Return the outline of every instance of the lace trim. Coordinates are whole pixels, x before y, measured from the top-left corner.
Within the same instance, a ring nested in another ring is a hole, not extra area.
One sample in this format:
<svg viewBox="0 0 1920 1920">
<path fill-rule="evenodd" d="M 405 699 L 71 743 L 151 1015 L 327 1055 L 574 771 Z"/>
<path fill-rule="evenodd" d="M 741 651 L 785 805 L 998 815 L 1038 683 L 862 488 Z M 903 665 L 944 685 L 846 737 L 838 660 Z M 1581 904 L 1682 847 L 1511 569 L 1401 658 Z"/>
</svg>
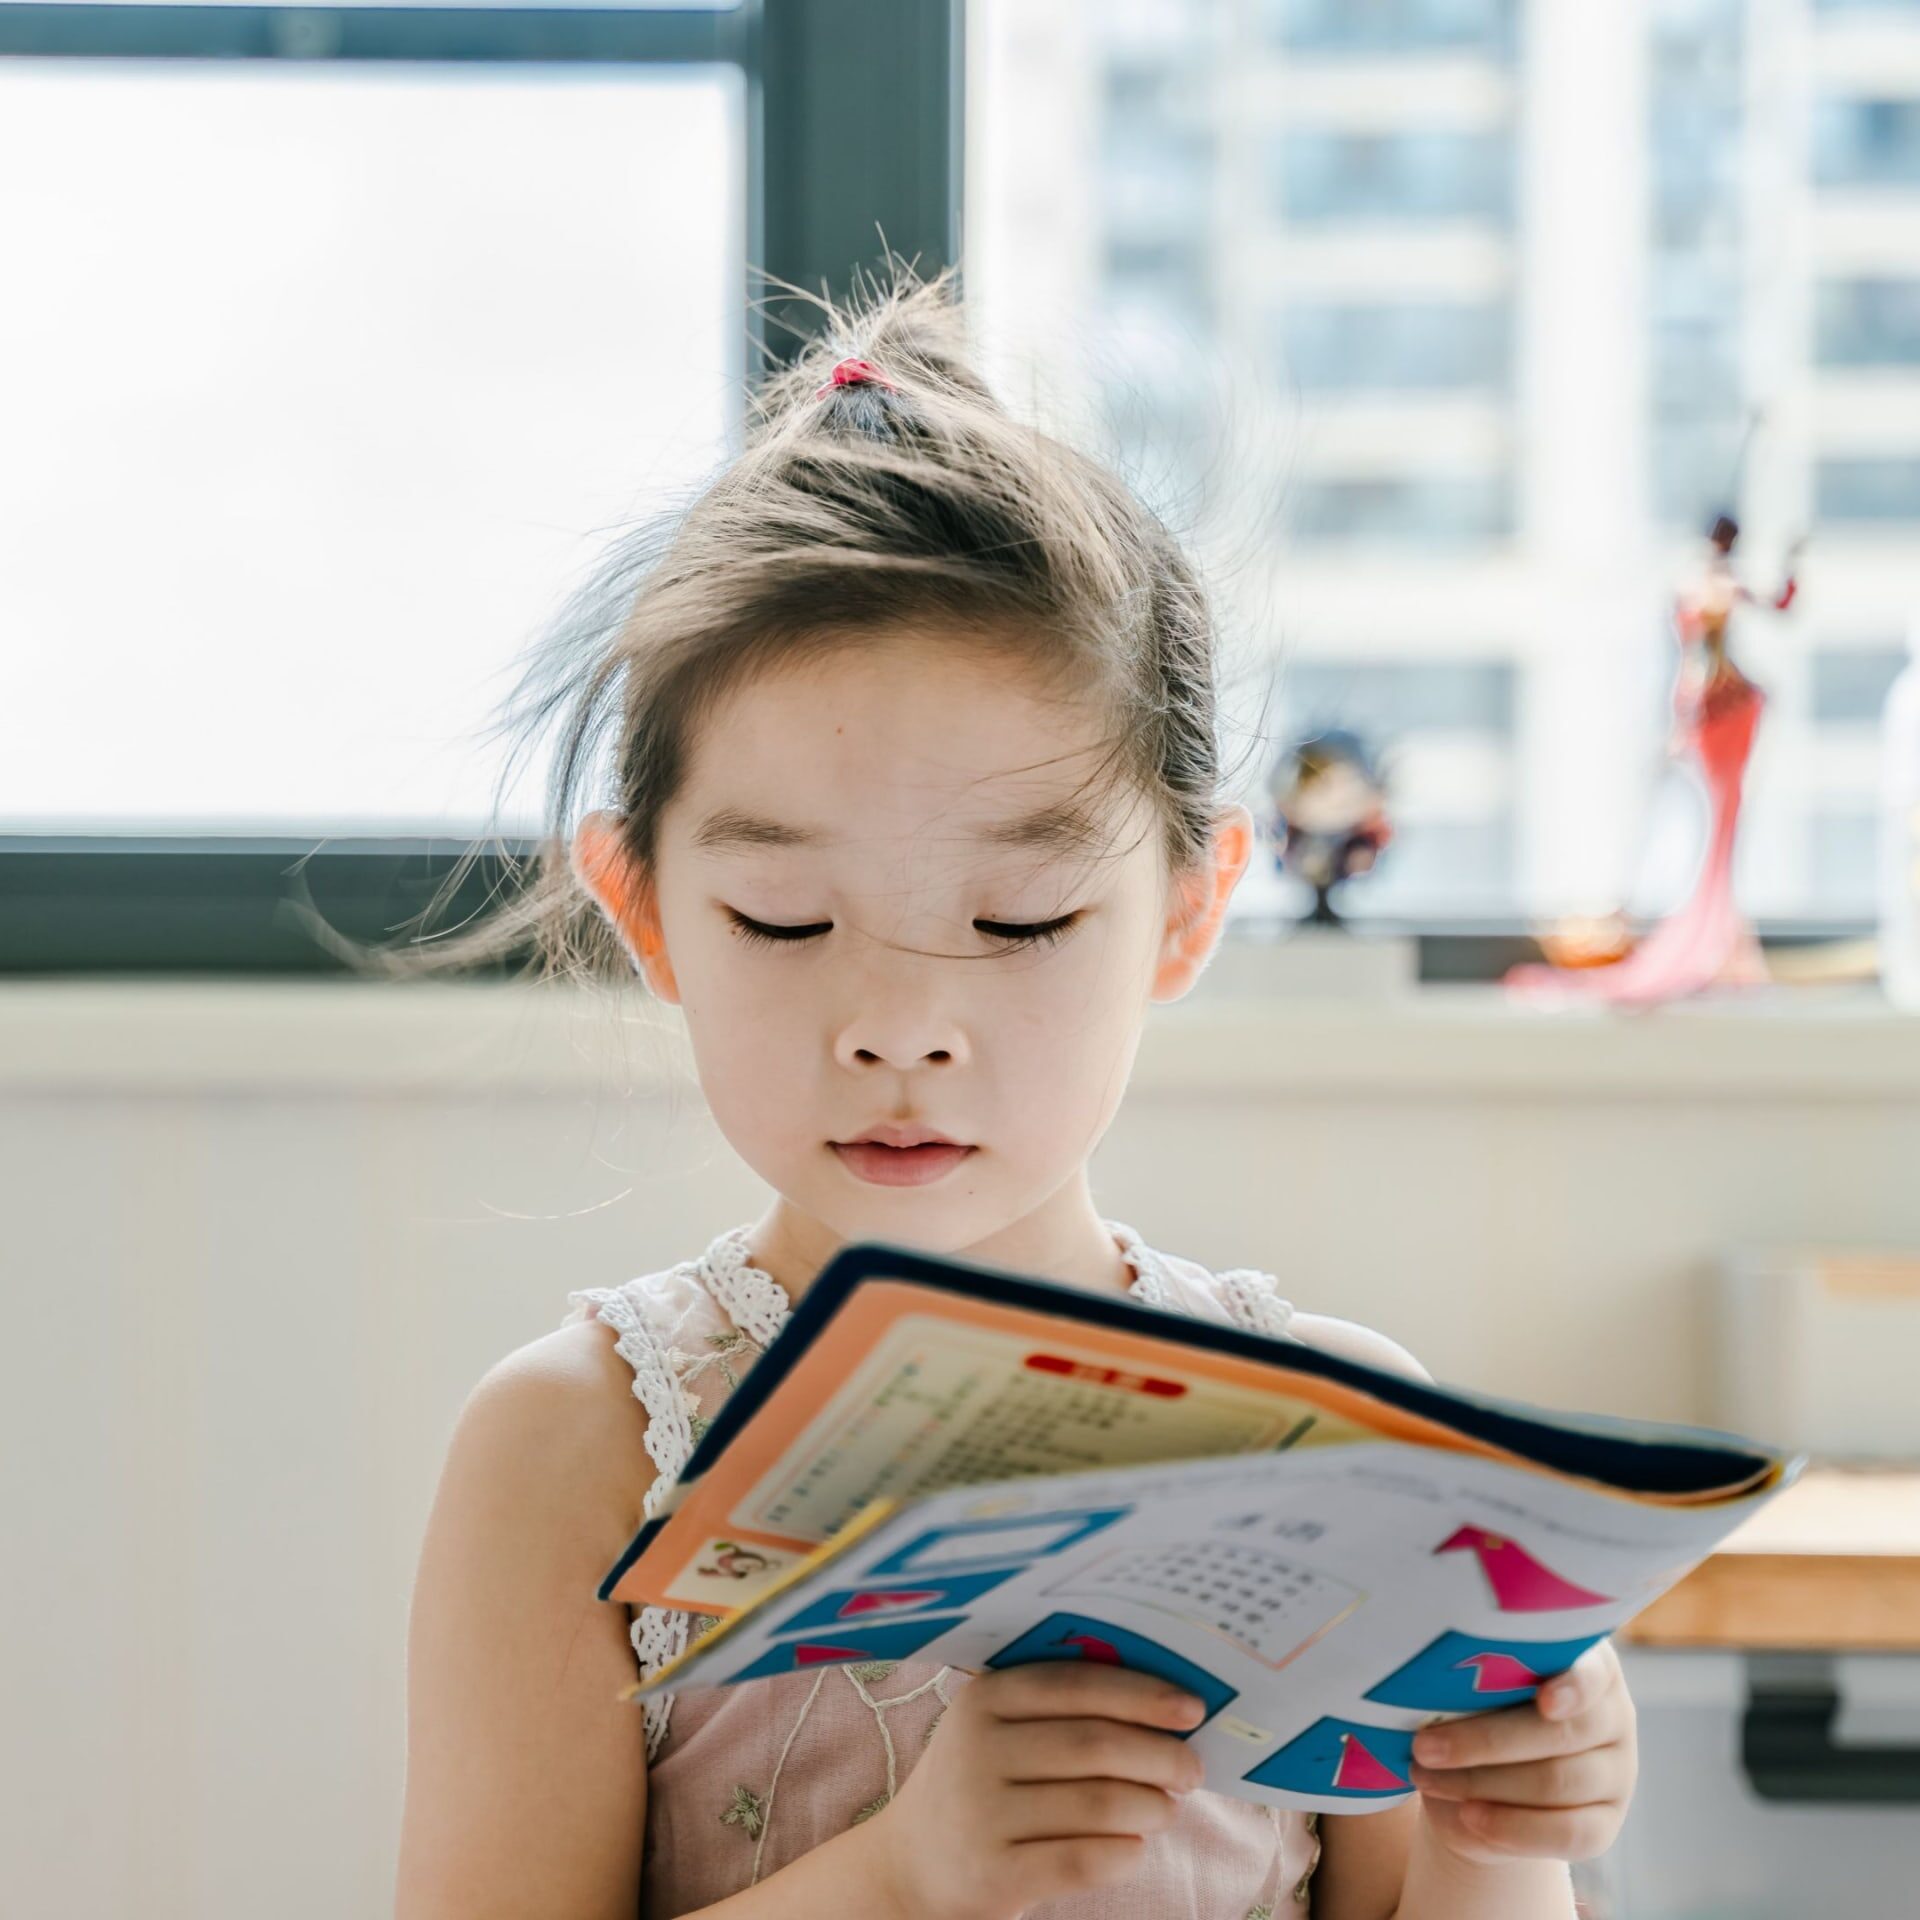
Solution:
<svg viewBox="0 0 1920 1920">
<path fill-rule="evenodd" d="M 769 1274 L 748 1261 L 746 1243 L 751 1226 L 741 1225 L 717 1237 L 699 1264 L 700 1279 L 734 1324 L 761 1348 L 768 1346 L 790 1318 L 791 1306 L 786 1290 Z"/>
<path fill-rule="evenodd" d="M 698 1403 L 683 1383 L 672 1356 L 625 1289 L 593 1288 L 568 1293 L 569 1306 L 581 1304 L 616 1331 L 616 1349 L 634 1371 L 633 1391 L 648 1415 L 643 1442 L 658 1471 L 642 1502 L 643 1519 L 654 1518 L 691 1454 L 694 1440 L 691 1422 Z M 630 1635 L 642 1679 L 648 1678 L 687 1649 L 695 1615 L 646 1603 L 635 1609 Z M 647 1759 L 652 1762 L 666 1738 L 674 1696 L 666 1693 L 642 1699 Z"/>
<path fill-rule="evenodd" d="M 1228 1269 L 1210 1276 L 1230 1318 L 1240 1327 L 1274 1337 L 1291 1337 L 1288 1331 L 1295 1309 L 1279 1292 L 1276 1277 L 1255 1268 Z M 1144 1303 L 1163 1310 L 1181 1311 L 1179 1291 L 1165 1260 L 1134 1228 L 1117 1221 L 1106 1221 L 1137 1277 L 1128 1291 Z"/>
<path fill-rule="evenodd" d="M 1104 1223 L 1120 1245 L 1123 1256 L 1136 1275 L 1128 1290 L 1131 1296 L 1150 1306 L 1166 1311 L 1180 1311 L 1179 1302 L 1171 1277 L 1159 1256 L 1135 1229 L 1121 1222 L 1109 1220 Z"/>
<path fill-rule="evenodd" d="M 1278 1295 L 1276 1277 L 1254 1269 L 1230 1269 L 1212 1276 L 1224 1302 L 1237 1325 L 1274 1337 L 1293 1338 L 1289 1330 L 1295 1311 L 1292 1303 Z"/>
</svg>

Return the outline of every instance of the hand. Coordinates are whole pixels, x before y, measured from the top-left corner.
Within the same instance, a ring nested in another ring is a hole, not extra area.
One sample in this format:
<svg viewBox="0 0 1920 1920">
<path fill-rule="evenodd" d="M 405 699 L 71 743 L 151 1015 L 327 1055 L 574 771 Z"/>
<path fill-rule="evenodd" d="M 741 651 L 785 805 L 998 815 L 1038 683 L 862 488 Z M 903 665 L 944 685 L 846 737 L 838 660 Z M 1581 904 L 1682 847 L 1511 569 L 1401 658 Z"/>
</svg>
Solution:
<svg viewBox="0 0 1920 1920">
<path fill-rule="evenodd" d="M 1046 1661 L 985 1672 L 960 1688 L 892 1802 L 857 1831 L 867 1836 L 885 1910 L 919 1920 L 1015 1920 L 1031 1904 L 1124 1880 L 1137 1871 L 1146 1836 L 1173 1823 L 1179 1797 L 1199 1786 L 1205 1771 L 1198 1754 L 1170 1729 L 1191 1730 L 1205 1714 L 1185 1691 L 1146 1673 L 1103 1663 Z"/>
<path fill-rule="evenodd" d="M 1444 1848 L 1473 1863 L 1497 1863 L 1528 1855 L 1568 1861 L 1595 1857 L 1606 1850 L 1621 1829 L 1637 1772 L 1636 1716 L 1612 1641 L 1602 1641 L 1587 1649 L 1571 1667 L 1524 1705 L 1489 1712 L 1421 1732 L 1414 1741 L 1412 1774 L 1431 1832 Z M 1445 1754 L 1429 1753 L 1436 1737 L 1445 1741 Z"/>
</svg>

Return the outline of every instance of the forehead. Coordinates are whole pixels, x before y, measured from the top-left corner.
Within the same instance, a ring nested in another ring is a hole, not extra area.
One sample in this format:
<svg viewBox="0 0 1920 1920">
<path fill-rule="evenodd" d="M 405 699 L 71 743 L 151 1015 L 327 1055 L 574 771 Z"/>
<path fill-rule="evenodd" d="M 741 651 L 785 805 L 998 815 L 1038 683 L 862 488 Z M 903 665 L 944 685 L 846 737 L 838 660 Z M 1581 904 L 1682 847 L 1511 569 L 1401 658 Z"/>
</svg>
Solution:
<svg viewBox="0 0 1920 1920">
<path fill-rule="evenodd" d="M 1109 846 L 1128 811 L 1118 795 L 1087 787 L 1105 759 L 1103 730 L 1090 708 L 1038 687 L 1010 661 L 956 648 L 886 646 L 837 652 L 806 666 L 756 680 L 729 696 L 694 742 L 687 781 L 673 809 L 672 836 L 706 859 L 753 855 L 773 850 L 825 851 L 838 844 L 933 833 L 968 850 L 1091 853 Z"/>
</svg>

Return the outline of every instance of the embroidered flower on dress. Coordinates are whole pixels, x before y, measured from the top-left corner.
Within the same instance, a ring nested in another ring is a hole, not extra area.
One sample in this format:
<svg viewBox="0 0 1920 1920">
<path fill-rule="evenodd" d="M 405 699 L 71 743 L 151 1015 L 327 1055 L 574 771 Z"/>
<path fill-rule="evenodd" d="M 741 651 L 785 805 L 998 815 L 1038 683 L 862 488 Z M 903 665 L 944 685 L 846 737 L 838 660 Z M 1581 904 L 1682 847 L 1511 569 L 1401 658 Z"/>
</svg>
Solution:
<svg viewBox="0 0 1920 1920">
<path fill-rule="evenodd" d="M 709 1334 L 706 1338 L 706 1343 L 718 1361 L 721 1373 L 729 1388 L 737 1387 L 738 1381 L 725 1356 L 738 1352 L 743 1347 L 749 1345 L 745 1335 L 739 1329 L 730 1329 L 723 1332 Z"/>
<path fill-rule="evenodd" d="M 758 1839 L 765 1821 L 764 1804 L 761 1798 L 745 1785 L 735 1784 L 733 1803 L 719 1817 L 721 1823 L 740 1826 L 748 1839 Z"/>
<path fill-rule="evenodd" d="M 886 1807 L 889 1803 L 891 1796 L 884 1792 L 854 1813 L 849 1826 L 859 1824 L 870 1818 Z"/>
</svg>

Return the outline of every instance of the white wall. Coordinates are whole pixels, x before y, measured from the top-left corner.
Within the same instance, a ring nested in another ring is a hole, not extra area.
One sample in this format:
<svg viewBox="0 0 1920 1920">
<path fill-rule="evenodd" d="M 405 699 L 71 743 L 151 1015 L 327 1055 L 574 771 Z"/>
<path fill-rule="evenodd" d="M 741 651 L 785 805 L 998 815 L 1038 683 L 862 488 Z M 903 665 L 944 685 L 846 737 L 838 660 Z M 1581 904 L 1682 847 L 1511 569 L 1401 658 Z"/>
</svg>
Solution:
<svg viewBox="0 0 1920 1920">
<path fill-rule="evenodd" d="M 0 1194 L 5 1210 L 4 1457 L 7 1829 L 0 1864 L 10 1911 L 69 1920 L 329 1920 L 387 1912 L 401 1789 L 405 1612 L 420 1534 L 452 1420 L 469 1386 L 502 1354 L 558 1324 L 568 1287 L 609 1283 L 687 1255 L 765 1199 L 709 1123 L 694 1086 L 659 1079 L 657 1045 L 566 993 L 470 985 L 19 983 L 0 989 Z M 1690 1010 L 1617 1021 L 1516 1013 L 1480 993 L 1428 993 L 1402 1009 L 1237 1002 L 1212 975 L 1186 1003 L 1154 1010 L 1129 1096 L 1095 1163 L 1096 1200 L 1158 1244 L 1214 1264 L 1266 1264 L 1302 1305 L 1379 1324 L 1446 1378 L 1561 1405 L 1697 1419 L 1709 1411 L 1694 1282 L 1733 1241 L 1920 1248 L 1920 1024 L 1847 999 L 1781 1015 Z"/>
</svg>

